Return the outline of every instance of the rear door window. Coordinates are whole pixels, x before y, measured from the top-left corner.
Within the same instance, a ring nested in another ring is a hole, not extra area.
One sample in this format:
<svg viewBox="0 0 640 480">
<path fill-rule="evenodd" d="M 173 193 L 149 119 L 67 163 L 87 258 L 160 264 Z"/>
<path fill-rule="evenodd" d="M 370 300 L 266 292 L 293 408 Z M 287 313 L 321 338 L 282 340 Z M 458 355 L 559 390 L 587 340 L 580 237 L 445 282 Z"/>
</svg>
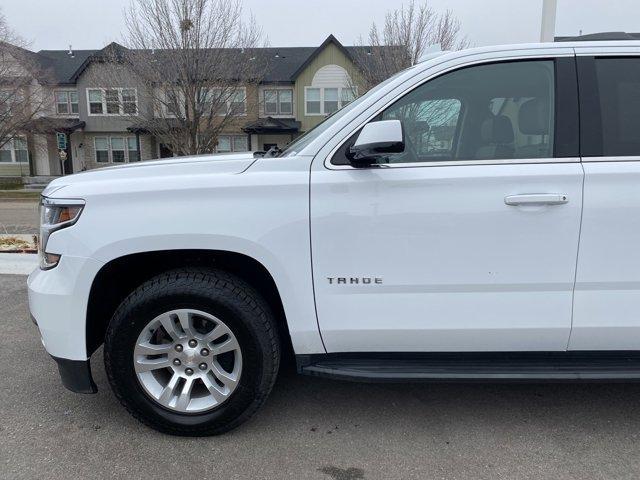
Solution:
<svg viewBox="0 0 640 480">
<path fill-rule="evenodd" d="M 625 58 L 596 58 L 595 66 L 602 125 L 602 156 L 640 156 L 640 58 L 633 57 Z"/>
</svg>

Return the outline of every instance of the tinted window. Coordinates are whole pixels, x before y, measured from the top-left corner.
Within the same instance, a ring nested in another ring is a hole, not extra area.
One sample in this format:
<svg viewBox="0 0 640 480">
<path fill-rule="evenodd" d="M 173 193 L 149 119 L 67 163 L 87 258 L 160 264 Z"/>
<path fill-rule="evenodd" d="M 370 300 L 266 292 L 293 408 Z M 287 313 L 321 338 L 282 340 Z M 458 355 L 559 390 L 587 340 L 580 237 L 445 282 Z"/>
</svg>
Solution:
<svg viewBox="0 0 640 480">
<path fill-rule="evenodd" d="M 554 105 L 554 62 L 550 60 L 496 63 L 465 68 L 438 77 L 413 90 L 384 111 L 378 119 L 400 119 L 403 124 L 406 146 L 404 153 L 388 155 L 387 163 L 423 162 L 451 160 L 479 160 L 544 158 L 553 157 Z M 334 163 L 346 163 L 346 159 L 336 157 Z"/>
<path fill-rule="evenodd" d="M 621 156 L 640 155 L 640 58 L 600 58 L 595 61 L 602 119 L 602 152 L 604 156 Z"/>
</svg>

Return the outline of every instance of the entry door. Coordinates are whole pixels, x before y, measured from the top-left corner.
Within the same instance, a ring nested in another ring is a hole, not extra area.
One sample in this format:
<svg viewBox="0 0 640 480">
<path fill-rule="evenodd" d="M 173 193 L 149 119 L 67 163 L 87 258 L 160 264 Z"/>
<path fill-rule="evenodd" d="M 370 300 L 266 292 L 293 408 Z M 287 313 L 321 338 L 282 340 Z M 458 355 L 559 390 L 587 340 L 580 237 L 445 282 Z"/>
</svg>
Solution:
<svg viewBox="0 0 640 480">
<path fill-rule="evenodd" d="M 585 175 L 584 192 L 585 197 L 574 302 L 573 326 L 569 348 L 573 350 L 640 350 L 640 93 L 640 49 L 615 57 L 605 51 L 603 57 L 596 47 L 580 49 L 579 63 L 582 124 L 584 128 L 582 146 Z"/>
<path fill-rule="evenodd" d="M 343 154 L 358 132 L 336 153 L 325 168 L 311 171 L 311 225 L 314 283 L 319 326 L 328 352 L 365 351 L 535 351 L 566 349 L 569 337 L 582 197 L 583 172 L 577 158 L 558 158 L 554 109 L 558 90 L 554 86 L 554 60 L 540 60 L 475 66 L 444 75 L 413 90 L 372 120 L 399 118 L 405 131 L 405 153 L 390 155 L 383 164 L 364 169 L 351 168 Z"/>
</svg>

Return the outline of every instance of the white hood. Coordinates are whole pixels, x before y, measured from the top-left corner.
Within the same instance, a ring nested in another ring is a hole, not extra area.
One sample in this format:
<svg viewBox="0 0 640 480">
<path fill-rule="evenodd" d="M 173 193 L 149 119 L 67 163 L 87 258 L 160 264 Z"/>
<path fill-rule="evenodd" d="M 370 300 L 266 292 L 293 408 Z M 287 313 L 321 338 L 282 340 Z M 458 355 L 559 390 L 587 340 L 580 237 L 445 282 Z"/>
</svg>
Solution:
<svg viewBox="0 0 640 480">
<path fill-rule="evenodd" d="M 70 187 L 88 187 L 91 183 L 104 189 L 105 183 L 110 183 L 114 186 L 123 182 L 148 181 L 153 179 L 170 177 L 180 183 L 180 177 L 216 174 L 236 175 L 246 171 L 256 160 L 251 152 L 230 154 L 204 155 L 188 157 L 178 157 L 162 160 L 146 161 L 95 169 L 59 178 L 50 183 L 43 192 L 43 196 L 50 196 L 56 192 L 56 197 L 65 197 L 70 190 L 76 193 L 79 189 Z"/>
</svg>

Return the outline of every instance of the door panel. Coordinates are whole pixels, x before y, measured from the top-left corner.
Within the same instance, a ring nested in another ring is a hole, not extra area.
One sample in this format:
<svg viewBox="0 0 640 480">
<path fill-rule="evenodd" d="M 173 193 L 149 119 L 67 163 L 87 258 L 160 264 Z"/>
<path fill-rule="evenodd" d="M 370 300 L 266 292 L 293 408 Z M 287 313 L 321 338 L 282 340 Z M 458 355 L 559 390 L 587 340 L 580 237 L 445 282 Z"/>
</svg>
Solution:
<svg viewBox="0 0 640 480">
<path fill-rule="evenodd" d="M 624 56 L 583 56 L 578 59 L 581 99 L 581 145 L 585 173 L 583 218 L 580 241 L 574 305 L 573 326 L 569 348 L 573 350 L 640 350 L 640 56 L 638 48 Z"/>
<path fill-rule="evenodd" d="M 597 350 L 601 349 L 640 350 L 640 161 L 585 163 L 584 206 L 576 281 L 574 314 L 570 345 L 571 350 Z"/>
<path fill-rule="evenodd" d="M 404 129 L 404 150 L 400 153 L 376 155 L 372 169 L 350 169 L 349 156 L 357 131 L 331 156 L 331 169 L 313 169 L 311 176 L 311 226 L 315 292 L 319 325 L 327 351 L 523 351 L 566 350 L 569 338 L 582 198 L 583 169 L 577 157 L 578 131 L 565 125 L 577 125 L 577 96 L 574 58 L 538 59 L 485 63 L 450 71 L 413 88 L 369 121 L 399 119 Z"/>
<path fill-rule="evenodd" d="M 319 322 L 325 346 L 329 352 L 362 351 L 469 351 L 566 350 L 570 331 L 573 288 L 581 211 L 583 171 L 580 163 L 541 163 L 520 165 L 494 165 L 328 170 L 311 172 L 311 222 L 314 281 Z M 568 203 L 506 205 L 507 195 L 540 194 L 564 194 Z"/>
</svg>

